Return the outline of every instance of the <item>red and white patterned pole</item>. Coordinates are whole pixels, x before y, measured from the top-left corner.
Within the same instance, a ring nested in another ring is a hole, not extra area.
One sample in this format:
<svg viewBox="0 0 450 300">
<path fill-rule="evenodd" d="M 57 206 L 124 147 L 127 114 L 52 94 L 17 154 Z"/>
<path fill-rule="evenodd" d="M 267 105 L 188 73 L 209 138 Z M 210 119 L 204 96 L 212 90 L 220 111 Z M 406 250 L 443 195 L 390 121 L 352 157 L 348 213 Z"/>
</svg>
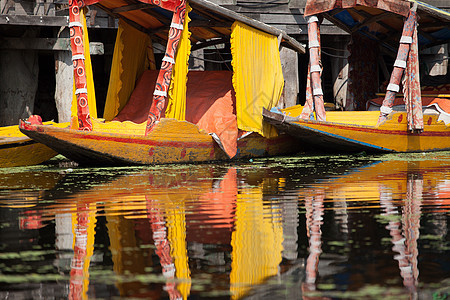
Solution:
<svg viewBox="0 0 450 300">
<path fill-rule="evenodd" d="M 175 57 L 178 45 L 183 29 L 186 10 L 186 0 L 182 0 L 177 6 L 174 12 L 171 25 L 170 24 L 169 36 L 165 55 L 162 61 L 162 65 L 157 80 L 153 96 L 153 101 L 149 113 L 146 128 L 146 135 L 151 132 L 158 121 L 160 120 L 161 114 L 165 106 L 171 79 L 173 67 L 175 63 Z"/>
<path fill-rule="evenodd" d="M 75 86 L 75 92 L 77 99 L 77 112 L 79 127 L 80 130 L 92 131 L 92 123 L 90 117 L 88 102 L 87 85 L 83 39 L 83 27 L 80 16 L 80 9 L 83 9 L 84 3 L 81 1 L 73 0 L 69 0 L 69 22 L 71 44 Z"/>
<path fill-rule="evenodd" d="M 379 125 L 385 121 L 387 117 L 392 111 L 392 109 L 396 95 L 399 92 L 400 88 L 399 86 L 402 78 L 403 73 L 407 66 L 407 61 L 410 48 L 413 38 L 412 38 L 415 26 L 416 26 L 416 13 L 415 8 L 411 9 L 408 17 L 404 24 L 402 35 L 400 42 L 400 46 L 398 50 L 397 56 L 391 76 L 390 81 L 387 88 L 386 94 L 381 107 L 380 108 L 380 113 L 377 125 Z"/>
</svg>

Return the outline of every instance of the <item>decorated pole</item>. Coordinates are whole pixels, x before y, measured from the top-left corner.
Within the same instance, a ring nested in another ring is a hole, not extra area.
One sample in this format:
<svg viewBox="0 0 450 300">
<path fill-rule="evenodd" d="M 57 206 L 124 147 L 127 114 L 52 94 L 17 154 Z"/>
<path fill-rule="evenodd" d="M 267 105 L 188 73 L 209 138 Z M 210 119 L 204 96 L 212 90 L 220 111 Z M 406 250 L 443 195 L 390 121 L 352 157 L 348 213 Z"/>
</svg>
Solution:
<svg viewBox="0 0 450 300">
<path fill-rule="evenodd" d="M 322 88 L 321 75 L 322 70 L 321 63 L 320 29 L 318 16 L 312 16 L 308 18 L 308 31 L 309 49 L 310 61 L 308 67 L 306 98 L 306 102 L 303 110 L 300 116 L 303 119 L 311 119 L 311 114 L 315 111 L 317 120 L 322 121 L 326 121 L 326 115 L 324 107 L 323 92 Z"/>
<path fill-rule="evenodd" d="M 407 63 L 407 67 L 405 70 L 405 75 L 403 79 L 403 91 L 407 114 L 408 128 L 412 133 L 421 133 L 424 128 L 421 89 L 419 71 L 419 57 L 418 42 L 417 25 L 415 25 L 413 33 L 413 40 L 410 49 Z"/>
<path fill-rule="evenodd" d="M 87 84 L 85 62 L 83 39 L 83 27 L 80 16 L 80 9 L 83 9 L 84 3 L 81 1 L 73 0 L 69 0 L 69 22 L 72 57 L 74 71 L 75 91 L 77 99 L 77 111 L 79 130 L 92 131 L 92 123 L 90 117 L 88 102 Z"/>
<path fill-rule="evenodd" d="M 176 7 L 172 19 L 169 31 L 169 36 L 165 55 L 162 61 L 162 65 L 157 80 L 153 96 L 153 101 L 149 111 L 145 135 L 151 132 L 156 124 L 160 119 L 165 106 L 171 79 L 173 66 L 175 63 L 175 57 L 178 45 L 183 29 L 186 10 L 186 0 L 182 0 Z"/>
<path fill-rule="evenodd" d="M 377 125 L 379 125 L 385 121 L 388 115 L 392 112 L 392 108 L 396 95 L 400 89 L 400 84 L 404 70 L 406 69 L 408 56 L 411 44 L 412 44 L 413 40 L 412 36 L 416 25 L 416 11 L 417 3 L 411 10 L 408 17 L 404 24 L 402 35 L 400 42 L 400 46 L 398 50 L 397 56 L 391 76 L 390 81 L 387 88 L 386 94 L 381 107 L 380 108 L 380 113 Z"/>
</svg>

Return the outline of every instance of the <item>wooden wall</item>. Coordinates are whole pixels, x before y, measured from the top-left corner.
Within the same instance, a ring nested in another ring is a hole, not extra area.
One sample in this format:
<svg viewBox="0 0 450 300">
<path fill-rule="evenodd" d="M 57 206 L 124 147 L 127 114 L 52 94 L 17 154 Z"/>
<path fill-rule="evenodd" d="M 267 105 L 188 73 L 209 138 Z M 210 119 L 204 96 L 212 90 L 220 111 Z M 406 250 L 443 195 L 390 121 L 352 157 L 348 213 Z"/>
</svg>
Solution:
<svg viewBox="0 0 450 300">
<path fill-rule="evenodd" d="M 307 32 L 306 22 L 303 15 L 306 0 L 234 0 L 234 4 L 223 4 L 221 5 L 235 11 L 242 13 L 250 17 L 276 27 L 285 31 L 289 34 L 295 36 L 300 40 L 305 40 Z M 341 35 L 345 34 L 344 32 L 327 21 L 325 20 L 321 27 L 321 33 L 325 35 Z M 450 11 L 450 0 L 424 0 L 422 1 L 437 7 Z M 213 2 L 222 1 L 224 0 L 209 0 Z"/>
</svg>

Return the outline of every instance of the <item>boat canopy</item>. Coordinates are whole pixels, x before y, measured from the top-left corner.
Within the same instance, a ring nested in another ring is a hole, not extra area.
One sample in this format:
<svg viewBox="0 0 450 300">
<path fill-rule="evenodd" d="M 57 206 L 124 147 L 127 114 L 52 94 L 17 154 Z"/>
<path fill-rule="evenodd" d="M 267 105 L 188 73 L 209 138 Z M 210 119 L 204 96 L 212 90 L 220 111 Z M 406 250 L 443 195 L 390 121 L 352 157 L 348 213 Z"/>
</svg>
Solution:
<svg viewBox="0 0 450 300">
<path fill-rule="evenodd" d="M 121 0 L 71 0 L 70 21 L 73 61 L 77 66 L 74 72 L 78 123 L 73 120 L 72 124 L 78 124 L 78 129 L 89 131 L 93 130 L 88 101 L 86 83 L 89 78 L 84 71 L 86 53 L 81 42 L 86 33 L 82 28 L 83 17 L 80 13 L 86 5 L 94 5 L 119 19 L 119 24 L 103 118 L 107 121 L 128 121 L 141 123 L 146 118 L 145 136 L 150 134 L 162 118 L 169 118 L 192 123 L 208 133 L 216 135 L 222 148 L 232 158 L 236 153 L 239 131 L 256 132 L 267 138 L 277 136 L 276 129 L 262 122 L 262 107 L 274 107 L 282 94 L 284 84 L 279 51 L 282 45 L 300 53 L 305 53 L 304 47 L 297 41 L 289 36 L 283 31 L 244 16 L 204 0 L 169 0 L 162 2 L 158 0 L 147 1 Z M 203 74 L 188 72 L 188 62 L 191 51 L 207 47 L 230 43 L 232 73 L 213 74 L 209 70 Z M 159 71 L 153 72 L 156 68 L 153 44 L 160 44 L 166 48 Z M 204 76 L 224 79 L 221 83 L 206 87 L 205 80 L 196 85 L 191 84 Z M 210 103 L 209 109 L 202 116 L 198 117 L 199 105 Z M 223 96 L 216 89 L 228 87 Z M 211 97 L 205 95 L 210 92 L 207 88 L 216 88 Z M 193 114 L 189 114 L 192 104 L 198 110 Z"/>
<path fill-rule="evenodd" d="M 376 93 L 378 76 L 372 70 L 377 69 L 377 62 L 380 58 L 380 52 L 384 47 L 384 52 L 392 56 L 397 55 L 380 112 L 378 124 L 383 123 L 391 112 L 396 95 L 402 86 L 408 117 L 409 129 L 413 132 L 421 132 L 423 128 L 421 89 L 419 77 L 419 51 L 433 46 L 445 44 L 450 41 L 450 13 L 422 2 L 414 0 L 313 0 L 308 0 L 304 11 L 308 21 L 308 30 L 310 61 L 308 75 L 305 106 L 300 117 L 304 119 L 314 118 L 313 111 L 317 120 L 326 121 L 320 75 L 321 71 L 320 57 L 321 53 L 320 38 L 320 26 L 321 18 L 325 18 L 349 33 L 352 37 L 349 49 L 349 92 L 347 102 L 355 104 L 356 110 L 361 109 L 365 102 Z"/>
<path fill-rule="evenodd" d="M 399 35 L 398 33 L 402 31 L 404 20 L 408 15 L 412 4 L 416 3 L 419 27 L 418 30 L 418 36 L 419 48 L 421 49 L 443 44 L 450 42 L 450 13 L 446 11 L 422 2 L 413 0 L 376 0 L 372 1 L 358 0 L 308 0 L 305 9 L 305 16 L 320 14 L 342 29 L 351 34 L 358 33 L 377 41 L 395 53 L 398 46 Z"/>
</svg>

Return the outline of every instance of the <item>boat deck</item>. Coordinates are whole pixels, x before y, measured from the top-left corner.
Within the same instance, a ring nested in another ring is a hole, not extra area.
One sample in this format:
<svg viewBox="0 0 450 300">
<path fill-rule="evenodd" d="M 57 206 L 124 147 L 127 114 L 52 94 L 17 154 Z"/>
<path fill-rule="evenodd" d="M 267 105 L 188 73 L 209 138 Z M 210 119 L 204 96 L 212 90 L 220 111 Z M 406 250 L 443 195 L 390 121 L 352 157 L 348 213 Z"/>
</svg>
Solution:
<svg viewBox="0 0 450 300">
<path fill-rule="evenodd" d="M 329 122 L 345 124 L 349 124 L 365 126 L 376 126 L 379 115 L 379 111 L 326 111 L 326 121 Z M 298 105 L 281 110 L 287 115 L 293 117 L 298 117 L 301 113 L 303 106 Z"/>
</svg>

